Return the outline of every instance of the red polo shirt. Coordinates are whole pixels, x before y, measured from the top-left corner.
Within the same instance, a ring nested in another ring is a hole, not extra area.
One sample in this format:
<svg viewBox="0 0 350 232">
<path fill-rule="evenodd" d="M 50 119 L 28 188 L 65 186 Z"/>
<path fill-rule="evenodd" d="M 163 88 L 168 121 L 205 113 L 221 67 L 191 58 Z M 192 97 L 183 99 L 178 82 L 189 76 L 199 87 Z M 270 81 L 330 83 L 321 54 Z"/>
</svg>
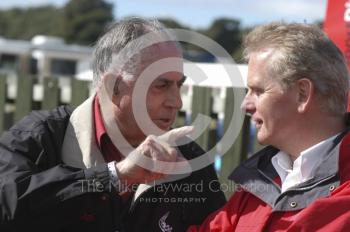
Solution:
<svg viewBox="0 0 350 232">
<path fill-rule="evenodd" d="M 103 122 L 103 118 L 101 113 L 99 101 L 97 94 L 94 99 L 93 106 L 94 123 L 95 129 L 95 133 L 96 143 L 100 150 L 106 162 L 109 162 L 114 161 L 119 162 L 122 158 L 122 156 L 118 150 L 114 145 L 109 136 L 108 135 Z M 128 191 L 119 194 L 122 198 L 124 203 L 128 201 L 128 200 L 133 194 L 132 189 L 128 189 Z"/>
<path fill-rule="evenodd" d="M 108 135 L 103 122 L 102 114 L 101 114 L 99 101 L 97 95 L 96 95 L 94 99 L 93 106 L 94 104 L 93 111 L 94 119 L 95 133 L 96 143 L 100 150 L 106 162 L 117 161 L 118 163 L 121 159 L 121 155 L 117 148 L 116 148 Z"/>
</svg>

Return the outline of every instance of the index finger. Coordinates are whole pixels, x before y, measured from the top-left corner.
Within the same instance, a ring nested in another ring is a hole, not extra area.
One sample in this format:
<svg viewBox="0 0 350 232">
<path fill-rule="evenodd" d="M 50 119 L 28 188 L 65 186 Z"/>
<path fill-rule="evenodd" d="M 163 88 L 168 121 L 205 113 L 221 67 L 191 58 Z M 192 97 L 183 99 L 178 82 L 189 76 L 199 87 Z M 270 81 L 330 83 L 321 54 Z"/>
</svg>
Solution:
<svg viewBox="0 0 350 232">
<path fill-rule="evenodd" d="M 194 127 L 192 126 L 184 126 L 182 127 L 173 129 L 169 131 L 164 134 L 157 137 L 157 139 L 168 143 L 171 145 L 175 145 L 175 141 L 182 137 L 183 137 L 192 133 L 193 133 L 194 129 Z"/>
</svg>

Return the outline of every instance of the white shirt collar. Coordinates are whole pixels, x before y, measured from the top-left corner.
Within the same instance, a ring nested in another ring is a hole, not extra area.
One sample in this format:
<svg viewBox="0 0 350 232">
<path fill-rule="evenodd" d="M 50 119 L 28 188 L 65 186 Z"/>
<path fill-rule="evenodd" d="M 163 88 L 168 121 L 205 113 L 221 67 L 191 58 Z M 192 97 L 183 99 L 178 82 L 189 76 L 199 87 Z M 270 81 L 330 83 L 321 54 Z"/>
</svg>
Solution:
<svg viewBox="0 0 350 232">
<path fill-rule="evenodd" d="M 314 145 L 301 152 L 299 157 L 293 162 L 288 154 L 280 150 L 271 160 L 273 165 L 281 179 L 282 184 L 281 188 L 281 192 L 283 192 L 290 188 L 302 183 L 314 177 L 314 173 L 316 168 L 327 154 L 329 150 L 333 145 L 333 141 L 338 134 L 337 134 Z"/>
</svg>

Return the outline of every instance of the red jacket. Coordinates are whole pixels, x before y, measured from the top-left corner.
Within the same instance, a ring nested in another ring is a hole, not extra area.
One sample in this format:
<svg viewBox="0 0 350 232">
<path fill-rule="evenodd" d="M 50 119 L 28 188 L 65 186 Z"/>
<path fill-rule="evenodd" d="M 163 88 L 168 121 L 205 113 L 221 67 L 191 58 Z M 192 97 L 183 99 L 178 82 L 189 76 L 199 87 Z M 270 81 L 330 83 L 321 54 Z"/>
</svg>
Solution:
<svg viewBox="0 0 350 232">
<path fill-rule="evenodd" d="M 270 160 L 272 156 L 276 154 L 276 149 L 270 148 L 265 149 L 244 163 L 237 169 L 233 173 L 232 178 L 235 182 L 240 184 L 244 190 L 236 191 L 229 201 L 224 207 L 213 213 L 208 217 L 201 226 L 193 226 L 189 228 L 187 232 L 205 231 L 222 232 L 242 231 L 246 232 L 269 231 L 323 231 L 327 232 L 334 231 L 350 231 L 350 133 L 347 133 L 343 138 L 344 134 L 335 139 L 333 149 L 329 151 L 329 155 L 320 166 L 317 172 L 321 177 L 310 181 L 282 194 L 278 193 L 279 186 L 274 180 L 278 177 L 276 172 L 272 168 Z M 338 160 L 338 150 L 339 152 L 339 165 L 331 165 L 331 162 Z M 339 150 L 334 147 L 341 141 Z"/>
</svg>

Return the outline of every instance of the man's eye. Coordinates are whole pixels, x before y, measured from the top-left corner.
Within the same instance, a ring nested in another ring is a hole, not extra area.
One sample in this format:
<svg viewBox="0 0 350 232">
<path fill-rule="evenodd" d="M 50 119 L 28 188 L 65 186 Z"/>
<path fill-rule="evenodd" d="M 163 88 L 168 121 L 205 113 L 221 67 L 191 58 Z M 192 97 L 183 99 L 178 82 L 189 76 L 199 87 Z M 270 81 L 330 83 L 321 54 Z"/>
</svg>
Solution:
<svg viewBox="0 0 350 232">
<path fill-rule="evenodd" d="M 247 94 L 252 96 L 256 96 L 258 97 L 265 92 L 264 91 L 263 89 L 257 89 L 253 88 L 255 89 L 248 89 L 248 90 Z"/>
<path fill-rule="evenodd" d="M 259 90 L 257 91 L 255 91 L 255 95 L 260 96 L 263 92 Z"/>
<path fill-rule="evenodd" d="M 166 83 L 159 83 L 154 86 L 159 89 L 165 88 L 169 85 Z"/>
<path fill-rule="evenodd" d="M 254 95 L 259 96 L 264 93 L 264 90 L 262 89 L 255 89 L 252 91 Z"/>
</svg>

